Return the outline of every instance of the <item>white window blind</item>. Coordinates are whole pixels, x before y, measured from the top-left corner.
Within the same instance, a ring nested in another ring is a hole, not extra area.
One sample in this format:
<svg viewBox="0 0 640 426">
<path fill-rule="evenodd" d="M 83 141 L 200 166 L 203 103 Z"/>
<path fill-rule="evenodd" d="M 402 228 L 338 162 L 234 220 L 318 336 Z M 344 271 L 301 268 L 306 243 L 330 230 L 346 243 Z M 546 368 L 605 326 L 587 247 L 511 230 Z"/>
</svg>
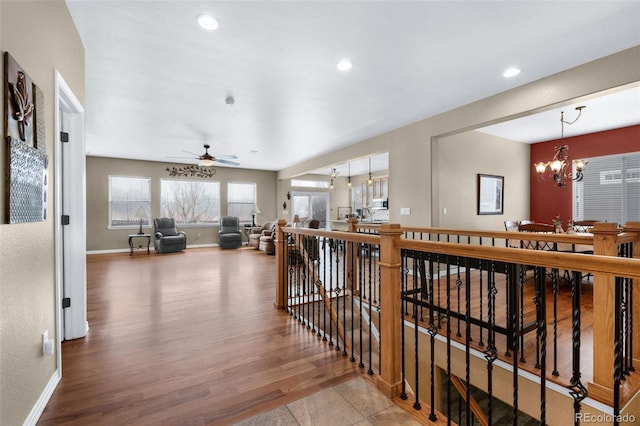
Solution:
<svg viewBox="0 0 640 426">
<path fill-rule="evenodd" d="M 583 181 L 574 183 L 574 220 L 596 220 L 623 224 L 627 222 L 640 220 L 640 152 L 627 154 L 590 158 L 584 173 Z"/>
<path fill-rule="evenodd" d="M 227 202 L 228 200 L 227 213 L 228 216 L 237 216 L 241 222 L 252 222 L 252 212 L 256 206 L 256 183 L 228 183 Z"/>
<path fill-rule="evenodd" d="M 109 227 L 132 227 L 139 226 L 141 219 L 143 225 L 148 225 L 151 212 L 151 190 L 150 192 L 151 178 L 145 177 L 109 176 Z M 137 217 L 140 207 L 145 213 L 145 217 Z"/>
</svg>

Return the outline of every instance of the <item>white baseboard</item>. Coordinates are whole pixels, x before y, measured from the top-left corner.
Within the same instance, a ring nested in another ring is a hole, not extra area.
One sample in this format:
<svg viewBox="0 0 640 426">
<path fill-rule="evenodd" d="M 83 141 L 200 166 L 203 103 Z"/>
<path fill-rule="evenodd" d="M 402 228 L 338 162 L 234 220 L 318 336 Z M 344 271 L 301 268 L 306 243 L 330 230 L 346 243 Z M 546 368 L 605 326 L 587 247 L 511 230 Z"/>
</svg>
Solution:
<svg viewBox="0 0 640 426">
<path fill-rule="evenodd" d="M 61 379 L 60 371 L 58 368 L 51 377 L 49 381 L 23 424 L 23 426 L 29 426 L 36 425 L 45 408 L 57 386 Z"/>
</svg>

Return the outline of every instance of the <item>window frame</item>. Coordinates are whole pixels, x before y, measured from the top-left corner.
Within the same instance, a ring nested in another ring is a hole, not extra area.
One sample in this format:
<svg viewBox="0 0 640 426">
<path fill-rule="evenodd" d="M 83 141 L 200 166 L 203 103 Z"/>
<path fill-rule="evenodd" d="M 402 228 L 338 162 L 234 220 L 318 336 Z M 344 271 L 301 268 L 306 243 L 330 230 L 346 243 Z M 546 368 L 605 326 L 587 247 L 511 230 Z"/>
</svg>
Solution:
<svg viewBox="0 0 640 426">
<path fill-rule="evenodd" d="M 114 225 L 112 216 L 113 212 L 113 206 L 114 200 L 112 199 L 113 187 L 113 179 L 133 179 L 147 181 L 148 189 L 148 201 L 142 200 L 133 201 L 138 203 L 142 202 L 147 204 L 147 208 L 145 210 L 147 215 L 147 219 L 143 221 L 142 228 L 151 228 L 151 214 L 152 200 L 151 177 L 145 176 L 115 175 L 108 175 L 108 218 L 107 229 L 110 230 L 133 229 L 139 229 L 140 226 L 139 222 L 123 225 Z"/>
<path fill-rule="evenodd" d="M 227 216 L 238 216 L 240 224 L 253 224 L 251 213 L 248 213 L 248 218 L 234 214 L 232 214 L 230 206 L 233 204 L 236 205 L 244 205 L 249 206 L 249 211 L 255 206 L 256 208 L 258 204 L 257 197 L 257 182 L 250 182 L 228 181 L 227 184 Z M 231 187 L 233 185 L 249 185 L 253 186 L 253 202 L 235 202 L 230 201 Z"/>
<path fill-rule="evenodd" d="M 176 219 L 176 225 L 182 228 L 193 228 L 197 227 L 201 228 L 205 227 L 219 227 L 220 222 L 220 218 L 222 215 L 222 204 L 221 189 L 222 183 L 219 181 L 206 181 L 199 179 L 174 179 L 160 178 L 160 203 L 159 207 L 161 216 L 165 216 L 163 197 L 163 182 L 197 183 L 206 184 L 217 184 L 218 211 L 212 222 L 198 222 L 194 223 L 190 222 L 181 222 Z"/>
</svg>

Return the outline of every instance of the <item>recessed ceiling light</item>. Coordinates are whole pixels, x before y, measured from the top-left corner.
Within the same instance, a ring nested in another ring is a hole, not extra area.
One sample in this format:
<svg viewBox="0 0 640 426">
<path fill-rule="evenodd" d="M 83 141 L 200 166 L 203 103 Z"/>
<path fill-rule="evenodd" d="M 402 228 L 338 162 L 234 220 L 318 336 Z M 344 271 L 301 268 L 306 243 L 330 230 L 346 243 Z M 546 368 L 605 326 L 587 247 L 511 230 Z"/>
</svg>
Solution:
<svg viewBox="0 0 640 426">
<path fill-rule="evenodd" d="M 351 69 L 352 68 L 352 64 L 350 60 L 346 59 L 344 59 L 339 62 L 336 64 L 338 70 L 343 71 L 347 71 Z"/>
<path fill-rule="evenodd" d="M 197 17 L 197 21 L 198 23 L 203 29 L 211 31 L 216 30 L 219 26 L 219 22 L 217 19 L 210 15 L 206 14 L 202 14 Z"/>
<path fill-rule="evenodd" d="M 520 73 L 520 69 L 519 69 L 516 67 L 511 67 L 504 71 L 503 76 L 503 77 L 507 78 L 516 76 L 517 75 Z"/>
</svg>

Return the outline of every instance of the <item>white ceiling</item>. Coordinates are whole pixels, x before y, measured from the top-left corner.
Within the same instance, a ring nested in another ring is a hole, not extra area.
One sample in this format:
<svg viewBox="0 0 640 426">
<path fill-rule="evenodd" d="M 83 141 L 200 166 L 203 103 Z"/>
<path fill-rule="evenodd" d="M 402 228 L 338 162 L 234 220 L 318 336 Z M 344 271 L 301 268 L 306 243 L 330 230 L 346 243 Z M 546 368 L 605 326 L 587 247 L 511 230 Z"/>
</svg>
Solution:
<svg viewBox="0 0 640 426">
<path fill-rule="evenodd" d="M 200 153 L 205 142 L 211 145 L 211 154 L 236 154 L 242 168 L 278 170 L 384 132 L 640 44 L 640 1 L 520 1 L 516 2 L 480 1 L 163 1 L 66 0 L 86 49 L 86 122 L 88 155 L 163 161 L 190 161 L 171 158 L 185 156 L 183 150 Z M 516 140 L 542 140 L 535 133 L 543 127 L 557 136 L 560 128 L 546 123 L 526 131 L 519 125 Z M 220 20 L 220 29 L 208 33 L 197 26 L 195 17 L 207 11 Z M 354 63 L 350 72 L 339 72 L 334 65 L 346 56 Z M 502 78 L 502 71 L 515 64 L 523 73 L 510 79 Z M 232 107 L 224 102 L 230 94 L 236 99 Z M 589 106 L 580 121 L 588 122 Z"/>
</svg>

